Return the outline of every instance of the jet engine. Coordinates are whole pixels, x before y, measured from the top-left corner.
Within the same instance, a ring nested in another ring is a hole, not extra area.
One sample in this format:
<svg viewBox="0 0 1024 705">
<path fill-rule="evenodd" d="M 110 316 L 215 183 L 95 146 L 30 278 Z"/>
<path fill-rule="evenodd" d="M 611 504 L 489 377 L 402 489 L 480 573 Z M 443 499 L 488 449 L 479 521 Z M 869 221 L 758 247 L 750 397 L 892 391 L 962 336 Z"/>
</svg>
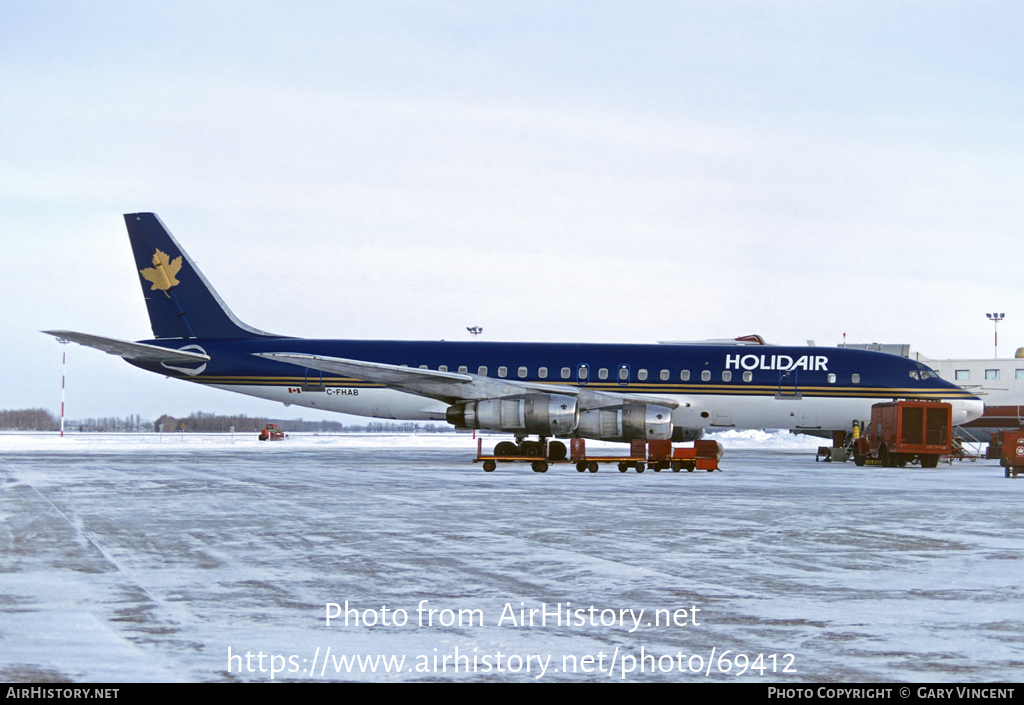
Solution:
<svg viewBox="0 0 1024 705">
<path fill-rule="evenodd" d="M 702 439 L 704 435 L 704 431 L 703 427 L 691 428 L 676 426 L 673 431 L 671 440 L 676 443 L 697 441 Z"/>
<path fill-rule="evenodd" d="M 446 421 L 459 428 L 486 429 L 524 435 L 535 434 L 546 437 L 569 435 L 576 429 L 579 417 L 577 400 L 572 396 L 537 394 L 508 399 L 493 399 L 470 402 L 449 407 L 446 412 Z"/>
<path fill-rule="evenodd" d="M 612 441 L 649 440 L 670 440 L 673 436 L 672 410 L 659 405 L 626 404 L 618 407 L 584 411 L 579 414 L 579 421 L 575 434 L 578 437 Z"/>
</svg>

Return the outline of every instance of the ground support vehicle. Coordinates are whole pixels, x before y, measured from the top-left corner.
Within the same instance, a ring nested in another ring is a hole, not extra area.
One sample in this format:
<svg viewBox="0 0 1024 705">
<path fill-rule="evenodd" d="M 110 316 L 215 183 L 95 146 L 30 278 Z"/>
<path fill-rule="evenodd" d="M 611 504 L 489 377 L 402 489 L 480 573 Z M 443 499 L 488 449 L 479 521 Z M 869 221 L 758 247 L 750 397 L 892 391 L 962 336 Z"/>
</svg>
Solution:
<svg viewBox="0 0 1024 705">
<path fill-rule="evenodd" d="M 507 441 L 497 443 L 491 456 L 482 453 L 483 438 L 477 438 L 477 455 L 473 462 L 482 462 L 485 472 L 492 472 L 497 468 L 497 463 L 512 462 L 529 462 L 534 472 L 545 473 L 551 464 L 568 463 L 565 445 L 559 441 L 553 441 L 546 439 L 539 441 L 514 443 Z"/>
<path fill-rule="evenodd" d="M 990 459 L 998 458 L 1004 469 L 1004 475 L 1008 478 L 1015 478 L 1020 474 L 1024 474 L 1024 432 L 1016 431 L 1000 431 L 992 434 L 987 455 Z"/>
<path fill-rule="evenodd" d="M 518 444 L 506 441 L 500 442 L 495 446 L 494 453 L 490 455 L 482 454 L 483 438 L 477 438 L 477 455 L 473 462 L 482 462 L 485 472 L 492 472 L 497 468 L 497 463 L 512 462 L 529 462 L 534 472 L 545 473 L 551 464 L 568 463 L 564 444 L 558 441 L 550 441 L 546 439 L 540 442 L 522 443 Z"/>
<path fill-rule="evenodd" d="M 499 462 L 530 462 L 534 472 L 545 473 L 551 464 L 573 463 L 578 471 L 596 473 L 602 464 L 616 464 L 619 471 L 625 473 L 631 468 L 641 474 L 649 467 L 656 472 L 667 469 L 679 472 L 684 469 L 691 472 L 696 468 L 711 472 L 718 469 L 718 461 L 723 453 L 721 445 L 714 441 L 695 441 L 693 448 L 672 448 L 672 442 L 667 440 L 646 442 L 642 440 L 631 441 L 629 456 L 587 455 L 585 439 L 572 439 L 570 443 L 571 450 L 568 460 L 560 449 L 552 451 L 550 443 L 547 455 L 514 455 L 499 451 L 497 444 L 494 455 L 484 455 L 482 451 L 483 439 L 478 439 L 477 456 L 473 462 L 482 462 L 485 472 L 494 472 Z"/>
<path fill-rule="evenodd" d="M 709 441 L 697 440 L 692 448 L 675 448 L 672 453 L 671 469 L 675 472 L 679 472 L 684 469 L 690 472 L 697 470 L 705 470 L 709 473 L 719 469 L 718 462 L 723 454 L 722 446 L 715 441 Z"/>
<path fill-rule="evenodd" d="M 862 435 L 854 446 L 854 461 L 860 467 L 873 460 L 886 467 L 903 467 L 917 459 L 924 468 L 936 468 L 941 456 L 952 454 L 952 407 L 949 403 L 921 401 L 896 401 L 872 405 L 871 419 Z"/>
<path fill-rule="evenodd" d="M 260 432 L 258 439 L 261 441 L 275 441 L 282 440 L 287 436 L 280 428 L 278 424 L 272 423 L 268 423 Z"/>
</svg>

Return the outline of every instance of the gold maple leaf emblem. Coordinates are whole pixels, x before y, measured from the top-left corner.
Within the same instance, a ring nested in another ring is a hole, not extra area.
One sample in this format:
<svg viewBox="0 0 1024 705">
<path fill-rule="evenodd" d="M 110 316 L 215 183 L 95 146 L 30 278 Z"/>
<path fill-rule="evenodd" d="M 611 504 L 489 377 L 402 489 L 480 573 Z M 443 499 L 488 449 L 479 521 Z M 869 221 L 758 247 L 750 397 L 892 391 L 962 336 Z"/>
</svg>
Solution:
<svg viewBox="0 0 1024 705">
<path fill-rule="evenodd" d="M 154 267 L 140 270 L 143 278 L 152 283 L 151 290 L 162 290 L 168 296 L 167 291 L 180 283 L 175 277 L 182 265 L 182 257 L 180 256 L 171 261 L 167 254 L 157 249 L 152 259 Z"/>
</svg>

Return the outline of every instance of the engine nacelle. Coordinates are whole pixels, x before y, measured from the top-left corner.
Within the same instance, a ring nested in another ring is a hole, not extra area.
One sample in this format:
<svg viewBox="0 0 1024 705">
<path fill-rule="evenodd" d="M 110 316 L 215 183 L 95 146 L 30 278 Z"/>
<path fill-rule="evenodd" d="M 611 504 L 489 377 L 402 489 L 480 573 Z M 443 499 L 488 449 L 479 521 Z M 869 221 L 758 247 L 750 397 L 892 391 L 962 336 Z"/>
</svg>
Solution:
<svg viewBox="0 0 1024 705">
<path fill-rule="evenodd" d="M 696 428 L 674 427 L 671 440 L 676 443 L 697 441 L 702 439 L 704 435 L 704 427 L 698 427 Z"/>
<path fill-rule="evenodd" d="M 493 430 L 524 435 L 536 434 L 545 437 L 571 434 L 577 427 L 579 416 L 577 400 L 572 396 L 538 394 L 512 399 L 494 399 L 470 402 L 449 407 L 446 412 L 446 420 L 456 427 Z"/>
<path fill-rule="evenodd" d="M 578 437 L 612 441 L 653 440 L 672 440 L 674 427 L 672 420 L 671 409 L 656 405 L 626 404 L 619 407 L 584 411 L 579 414 L 579 421 L 575 435 Z"/>
</svg>

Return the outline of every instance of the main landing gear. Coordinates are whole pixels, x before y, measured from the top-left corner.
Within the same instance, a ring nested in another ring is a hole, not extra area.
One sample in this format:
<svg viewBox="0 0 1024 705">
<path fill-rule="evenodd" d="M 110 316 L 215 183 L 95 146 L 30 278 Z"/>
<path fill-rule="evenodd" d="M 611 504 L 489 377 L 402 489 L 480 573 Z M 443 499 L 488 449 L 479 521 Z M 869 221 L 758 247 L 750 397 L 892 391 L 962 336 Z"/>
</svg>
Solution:
<svg viewBox="0 0 1024 705">
<path fill-rule="evenodd" d="M 499 462 L 511 462 L 511 458 L 530 458 L 546 459 L 557 462 L 565 460 L 567 456 L 567 448 L 565 444 L 559 441 L 548 441 L 543 438 L 537 441 L 530 441 L 523 439 L 518 439 L 515 443 L 508 441 L 499 442 L 494 449 L 494 456 L 510 458 L 509 460 L 502 460 Z M 544 472 L 546 469 L 537 472 Z"/>
</svg>

